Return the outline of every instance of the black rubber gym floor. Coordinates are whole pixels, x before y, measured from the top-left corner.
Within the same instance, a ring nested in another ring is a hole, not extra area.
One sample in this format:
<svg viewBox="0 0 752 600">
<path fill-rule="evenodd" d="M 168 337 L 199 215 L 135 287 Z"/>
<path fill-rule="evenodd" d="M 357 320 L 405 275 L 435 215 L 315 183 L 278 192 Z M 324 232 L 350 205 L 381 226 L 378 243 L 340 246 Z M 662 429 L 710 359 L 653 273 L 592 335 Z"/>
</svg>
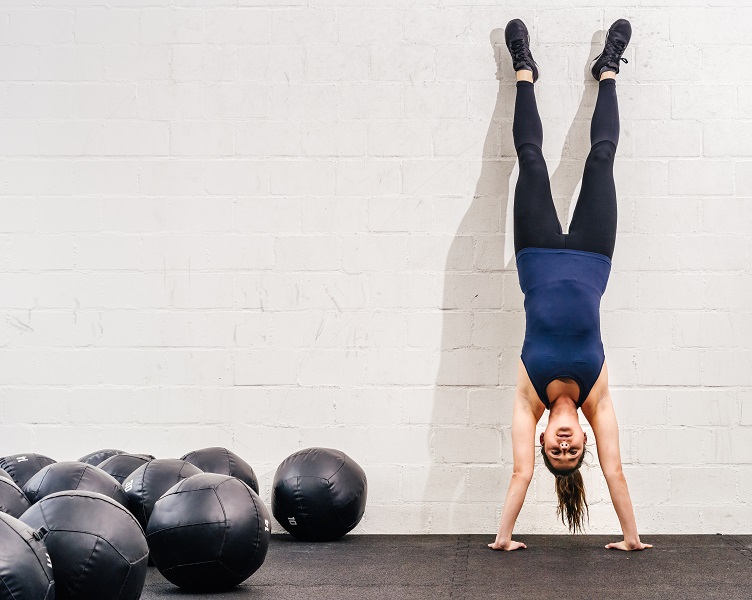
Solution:
<svg viewBox="0 0 752 600">
<path fill-rule="evenodd" d="M 298 542 L 286 535 L 273 535 L 265 563 L 249 580 L 231 592 L 212 594 L 213 599 L 355 600 L 386 600 L 495 598 L 599 600 L 630 599 L 731 600 L 752 598 L 752 536 L 706 535 L 644 535 L 643 540 L 655 547 L 639 553 L 603 549 L 606 543 L 619 540 L 613 536 L 518 535 L 515 539 L 526 542 L 528 549 L 511 552 L 496 552 L 485 546 L 493 539 L 483 535 L 350 535 L 336 542 L 319 544 Z M 184 593 L 163 579 L 155 568 L 150 567 L 142 600 L 197 598 L 196 594 Z"/>
</svg>

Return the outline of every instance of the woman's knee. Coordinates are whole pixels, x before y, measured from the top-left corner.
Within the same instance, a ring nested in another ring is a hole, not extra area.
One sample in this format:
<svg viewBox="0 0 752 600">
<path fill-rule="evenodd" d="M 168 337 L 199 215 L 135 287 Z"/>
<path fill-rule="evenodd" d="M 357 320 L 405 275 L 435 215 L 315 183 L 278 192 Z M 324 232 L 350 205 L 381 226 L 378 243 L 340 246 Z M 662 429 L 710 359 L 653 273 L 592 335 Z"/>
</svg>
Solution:
<svg viewBox="0 0 752 600">
<path fill-rule="evenodd" d="M 592 146 L 586 162 L 589 163 L 593 163 L 601 165 L 608 164 L 613 164 L 614 161 L 616 148 L 612 142 L 608 141 L 601 141 Z"/>
<path fill-rule="evenodd" d="M 543 156 L 541 148 L 533 144 L 526 143 L 522 145 L 517 149 L 517 153 L 520 166 L 520 169 L 540 169 L 546 173 L 546 169 L 545 160 Z"/>
</svg>

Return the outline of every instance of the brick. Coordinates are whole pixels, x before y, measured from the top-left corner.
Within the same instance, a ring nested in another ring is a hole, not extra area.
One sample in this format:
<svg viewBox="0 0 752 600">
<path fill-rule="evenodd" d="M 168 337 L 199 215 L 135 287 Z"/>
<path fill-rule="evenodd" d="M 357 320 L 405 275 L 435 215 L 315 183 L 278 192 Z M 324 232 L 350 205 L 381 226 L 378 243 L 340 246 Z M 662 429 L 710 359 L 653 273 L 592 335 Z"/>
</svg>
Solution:
<svg viewBox="0 0 752 600">
<path fill-rule="evenodd" d="M 371 66 L 370 79 L 378 81 L 415 81 L 424 82 L 436 79 L 436 61 L 434 48 L 425 46 L 388 44 L 383 42 L 371 47 Z"/>
<path fill-rule="evenodd" d="M 702 84 L 694 82 L 690 84 L 675 84 L 671 86 L 671 117 L 675 119 L 719 119 L 728 118 L 736 113 L 737 105 L 737 96 L 734 85 Z M 708 130 L 704 130 L 707 138 Z M 718 123 L 714 121 L 714 126 Z"/>
<path fill-rule="evenodd" d="M 335 188 L 337 195 L 354 196 L 369 196 L 392 195 L 398 193 L 400 184 L 400 163 L 396 160 L 350 160 L 340 161 L 337 165 L 335 176 L 336 181 Z"/>
<path fill-rule="evenodd" d="M 678 504 L 728 504 L 736 501 L 736 474 L 733 469 L 713 467 L 699 467 L 694 465 L 689 468 L 672 467 L 671 472 L 671 502 Z"/>
<path fill-rule="evenodd" d="M 402 167 L 403 181 L 403 191 L 409 195 L 443 193 L 460 195 L 464 193 L 468 184 L 468 164 L 462 161 L 453 161 L 448 163 L 442 160 L 422 161 L 418 160 L 404 163 Z"/>
<path fill-rule="evenodd" d="M 305 48 L 305 71 L 308 79 L 312 81 L 360 81 L 369 79 L 369 73 L 370 55 L 369 48 L 358 46 L 344 47 L 340 45 L 323 46 L 311 45 Z M 306 30 L 311 26 L 307 23 Z"/>
<path fill-rule="evenodd" d="M 641 155 L 657 157 L 698 157 L 702 155 L 703 131 L 701 126 L 697 122 L 674 120 L 664 121 L 636 121 L 631 127 L 635 148 L 639 149 Z M 670 163 L 673 164 L 685 164 L 683 163 Z"/>
<path fill-rule="evenodd" d="M 120 44 L 122 45 L 104 46 L 104 53 L 103 76 L 110 81 L 130 81 L 134 80 L 145 81 L 167 80 L 170 72 L 170 48 L 162 46 L 149 46 Z"/>
<path fill-rule="evenodd" d="M 254 44 L 262 45 L 269 43 L 272 12 L 255 9 L 234 8 L 230 9 L 217 8 L 205 11 L 205 42 L 219 44 L 244 44 L 250 41 Z M 277 43 L 284 43 L 277 39 Z"/>
<path fill-rule="evenodd" d="M 75 13 L 75 42 L 80 43 L 100 43 L 109 44 L 134 43 L 138 41 L 138 24 L 139 12 L 135 10 L 103 8 L 78 8 Z"/>
<path fill-rule="evenodd" d="M 169 154 L 176 156 L 228 156 L 233 154 L 233 128 L 231 124 L 222 122 L 179 122 L 171 124 L 169 132 Z"/>
<path fill-rule="evenodd" d="M 281 90 L 275 86 L 270 88 L 253 84 L 218 82 L 215 84 L 204 87 L 204 115 L 209 118 L 214 117 L 219 119 L 234 118 L 261 118 L 269 115 L 269 108 L 276 106 L 275 101 L 289 102 L 294 103 L 297 98 L 290 98 L 283 95 Z"/>
<path fill-rule="evenodd" d="M 638 383 L 648 385 L 699 385 L 703 378 L 700 371 L 701 355 L 700 351 L 692 349 L 683 349 L 681 350 L 639 350 L 635 352 Z"/>
<path fill-rule="evenodd" d="M 353 272 L 368 271 L 405 271 L 407 267 L 407 251 L 408 237 L 396 235 L 377 235 L 367 236 L 360 235 L 342 237 L 342 266 L 345 271 Z"/>
<path fill-rule="evenodd" d="M 73 116 L 85 118 L 138 118 L 138 89 L 136 85 L 131 83 L 99 84 L 84 84 L 73 86 L 72 95 L 72 107 L 70 111 Z"/>
<path fill-rule="evenodd" d="M 338 11 L 337 29 L 339 42 L 347 44 L 356 44 L 393 43 L 401 40 L 403 31 L 403 16 L 402 12 L 393 8 L 361 8 L 355 9 L 343 8 Z"/>
<path fill-rule="evenodd" d="M 40 48 L 33 46 L 4 46 L 0 51 L 0 76 L 5 80 L 20 80 L 33 81 L 39 79 L 40 75 L 40 67 L 41 57 Z"/>
<path fill-rule="evenodd" d="M 172 50 L 171 77 L 180 82 L 189 81 L 198 81 L 225 82 L 234 80 L 235 71 L 234 48 L 230 46 L 177 45 Z"/>
<path fill-rule="evenodd" d="M 336 42 L 337 38 L 335 9 L 309 8 L 293 8 L 271 11 L 271 38 L 275 44 L 301 44 L 307 47 Z M 231 15 L 236 11 L 228 11 Z"/>
<path fill-rule="evenodd" d="M 53 81 L 98 81 L 102 79 L 104 66 L 101 50 L 93 46 L 40 46 L 40 60 L 39 79 Z"/>
<path fill-rule="evenodd" d="M 365 122 L 324 123 L 308 122 L 302 124 L 302 155 L 307 156 L 326 156 L 349 157 L 363 156 L 366 152 L 366 126 Z"/>
<path fill-rule="evenodd" d="M 687 459 L 687 452 L 691 451 L 693 458 L 693 462 L 701 463 L 709 460 L 713 451 L 713 432 L 706 429 L 651 429 L 639 432 L 637 441 L 639 462 L 643 464 L 657 464 L 680 465 L 685 463 Z"/>
<path fill-rule="evenodd" d="M 437 463 L 498 463 L 500 458 L 501 438 L 496 430 L 476 427 L 469 428 L 449 427 L 443 427 L 434 429 L 431 439 L 431 449 Z"/>
<path fill-rule="evenodd" d="M 726 202 L 733 206 L 733 200 L 724 198 L 705 202 L 697 199 L 682 197 L 657 197 L 653 198 L 638 198 L 634 200 L 634 228 L 637 233 L 646 234 L 696 233 L 700 231 L 700 214 L 701 206 L 704 220 L 708 220 L 707 211 L 705 207 L 709 204 L 717 204 L 723 206 Z M 703 226 L 702 231 L 708 231 L 707 226 Z M 714 218 L 714 213 L 710 218 Z"/>
<path fill-rule="evenodd" d="M 466 100 L 467 96 L 467 89 L 465 83 L 426 83 L 417 82 L 404 86 L 404 116 L 411 119 L 442 118 L 455 118 L 467 116 Z"/>
<path fill-rule="evenodd" d="M 668 390 L 668 418 L 666 422 L 668 425 L 691 426 L 720 426 L 729 427 L 739 423 L 741 408 L 739 400 L 735 393 L 724 390 L 717 390 L 710 388 L 700 389 L 684 389 Z"/>
<path fill-rule="evenodd" d="M 206 41 L 205 13 L 201 10 L 188 8 L 170 9 L 158 9 L 140 11 L 139 28 L 140 40 L 142 44 L 173 44 L 196 43 Z"/>
<path fill-rule="evenodd" d="M 275 242 L 275 259 L 276 267 L 282 271 L 316 270 L 331 271 L 339 270 L 343 263 L 342 253 L 343 243 L 338 238 L 325 236 L 286 236 L 277 238 Z"/>
<path fill-rule="evenodd" d="M 71 117 L 72 111 L 72 89 L 77 89 L 69 84 L 33 82 L 8 83 L 2 98 L 2 107 L 5 118 L 62 118 Z"/>
<path fill-rule="evenodd" d="M 701 380 L 703 385 L 712 386 L 725 385 L 723 386 L 746 385 L 752 384 L 752 352 L 746 349 L 735 348 L 731 349 L 710 349 L 702 350 L 701 359 L 702 371 Z"/>
<path fill-rule="evenodd" d="M 349 84 L 340 84 L 337 88 L 337 95 L 340 118 L 348 120 L 377 119 L 393 119 L 402 117 L 402 91 L 401 86 L 391 83 L 374 83 L 367 85 Z"/>
<path fill-rule="evenodd" d="M 75 11 L 63 9 L 46 8 L 43 10 L 39 8 L 25 10 L 9 10 L 10 23 L 9 30 L 10 34 L 8 41 L 18 44 L 57 44 L 73 42 L 74 24 Z"/>
</svg>

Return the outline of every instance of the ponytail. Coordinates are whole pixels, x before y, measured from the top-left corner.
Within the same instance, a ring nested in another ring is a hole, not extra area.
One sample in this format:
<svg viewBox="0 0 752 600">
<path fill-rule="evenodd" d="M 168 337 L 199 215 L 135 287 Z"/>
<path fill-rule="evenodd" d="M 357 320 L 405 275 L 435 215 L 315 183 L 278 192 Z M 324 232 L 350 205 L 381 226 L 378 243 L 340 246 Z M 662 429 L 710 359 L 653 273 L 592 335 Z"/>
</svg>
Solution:
<svg viewBox="0 0 752 600">
<path fill-rule="evenodd" d="M 567 525 L 571 533 L 582 533 L 586 519 L 589 519 L 589 509 L 585 497 L 584 481 L 579 470 L 584 458 L 584 449 L 577 464 L 572 470 L 557 470 L 551 463 L 542 446 L 541 451 L 546 466 L 551 473 L 555 475 L 555 487 L 558 499 L 557 512 L 557 517 L 561 517 L 563 524 Z"/>
</svg>

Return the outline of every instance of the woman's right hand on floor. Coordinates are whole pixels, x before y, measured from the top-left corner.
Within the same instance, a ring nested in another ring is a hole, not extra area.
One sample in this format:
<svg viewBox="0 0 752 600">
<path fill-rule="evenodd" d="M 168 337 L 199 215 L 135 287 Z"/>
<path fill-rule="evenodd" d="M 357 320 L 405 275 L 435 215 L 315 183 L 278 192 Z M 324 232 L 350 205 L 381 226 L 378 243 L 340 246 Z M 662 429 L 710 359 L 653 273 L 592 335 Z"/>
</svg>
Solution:
<svg viewBox="0 0 752 600">
<path fill-rule="evenodd" d="M 505 542 L 501 541 L 498 536 L 493 544 L 488 544 L 488 547 L 494 550 L 500 550 L 509 551 L 516 550 L 520 548 L 526 549 L 527 548 L 525 544 L 520 542 L 517 542 L 513 540 L 509 540 Z"/>
</svg>

